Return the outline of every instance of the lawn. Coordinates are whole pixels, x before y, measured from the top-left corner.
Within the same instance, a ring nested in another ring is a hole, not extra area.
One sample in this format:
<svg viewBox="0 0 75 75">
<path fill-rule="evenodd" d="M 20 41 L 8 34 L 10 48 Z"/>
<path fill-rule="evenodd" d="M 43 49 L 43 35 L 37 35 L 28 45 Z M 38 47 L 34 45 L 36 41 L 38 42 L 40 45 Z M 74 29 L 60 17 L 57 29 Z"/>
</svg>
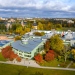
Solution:
<svg viewBox="0 0 75 75">
<path fill-rule="evenodd" d="M 58 70 L 44 69 L 34 68 L 28 67 L 28 68 L 24 66 L 11 65 L 5 64 L 0 64 L 0 75 L 74 75 L 75 73 L 75 71 L 68 71 Z"/>
<path fill-rule="evenodd" d="M 44 66 L 57 67 L 67 67 L 67 66 L 70 62 L 71 61 L 66 61 L 66 64 L 63 60 L 63 62 L 61 62 L 56 59 L 53 60 L 49 62 L 44 61 L 44 62 L 39 65 Z M 59 65 L 61 66 L 58 66 Z"/>
<path fill-rule="evenodd" d="M 75 27 L 63 27 L 62 29 L 63 31 L 72 30 L 70 31 L 75 31 Z"/>
<path fill-rule="evenodd" d="M 75 62 L 69 67 L 71 68 L 75 68 Z"/>
<path fill-rule="evenodd" d="M 3 57 L 1 51 L 0 53 L 0 61 L 5 61 L 7 60 Z"/>
</svg>

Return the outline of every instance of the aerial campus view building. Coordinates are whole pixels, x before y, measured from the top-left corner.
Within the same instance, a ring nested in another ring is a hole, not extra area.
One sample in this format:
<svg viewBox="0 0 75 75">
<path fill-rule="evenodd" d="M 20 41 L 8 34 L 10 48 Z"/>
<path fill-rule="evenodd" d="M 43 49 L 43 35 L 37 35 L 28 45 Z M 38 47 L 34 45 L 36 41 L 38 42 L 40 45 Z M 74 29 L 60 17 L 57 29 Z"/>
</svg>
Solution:
<svg viewBox="0 0 75 75">
<path fill-rule="evenodd" d="M 34 31 L 28 33 L 24 35 L 23 35 L 22 39 L 14 42 L 10 45 L 13 47 L 13 51 L 21 57 L 28 59 L 32 59 L 34 56 L 36 54 L 43 51 L 44 47 L 44 44 L 48 38 L 49 39 L 53 34 L 62 34 L 62 32 L 56 31 L 55 32 L 51 31 L 42 31 L 45 32 L 45 35 L 43 36 L 38 37 L 38 36 L 33 35 Z M 70 44 L 72 47 L 75 46 L 75 32 L 73 32 L 67 31 L 69 32 L 64 32 L 64 37 L 60 38 L 64 41 L 64 44 Z M 39 32 L 43 32 L 38 30 L 37 30 Z"/>
<path fill-rule="evenodd" d="M 12 45 L 10 46 L 14 49 L 13 50 L 15 53 L 16 54 L 23 58 L 28 59 L 32 59 L 36 54 L 41 53 L 43 52 L 44 48 L 44 44 L 48 38 L 49 39 L 52 35 L 56 34 L 60 34 L 62 36 L 61 39 L 63 40 L 64 44 L 70 44 L 73 48 L 75 45 L 75 32 L 73 32 L 70 30 L 66 31 L 68 32 L 65 32 L 61 31 L 63 32 L 57 31 L 54 30 L 54 29 L 50 31 L 41 30 L 37 30 L 37 25 L 35 21 L 34 20 L 33 26 L 33 30 L 32 28 L 31 32 L 29 32 L 23 35 L 21 39 L 21 40 L 16 41 L 12 41 L 6 42 L 5 40 L 5 44 L 3 44 L 4 42 L 3 43 L 1 39 L 0 43 L 2 48 L 7 46 L 8 45 Z M 34 32 L 43 32 L 46 34 L 42 36 L 36 36 L 35 37 Z"/>
</svg>

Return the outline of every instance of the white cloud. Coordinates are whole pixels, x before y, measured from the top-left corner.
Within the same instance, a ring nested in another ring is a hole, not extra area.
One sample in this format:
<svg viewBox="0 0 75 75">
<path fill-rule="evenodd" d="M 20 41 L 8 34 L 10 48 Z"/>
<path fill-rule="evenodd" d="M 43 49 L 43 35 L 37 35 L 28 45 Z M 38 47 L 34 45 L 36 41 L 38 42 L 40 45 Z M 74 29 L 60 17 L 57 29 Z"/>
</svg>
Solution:
<svg viewBox="0 0 75 75">
<path fill-rule="evenodd" d="M 38 14 L 42 14 L 46 15 L 44 14 L 45 12 L 48 13 L 51 11 L 52 12 L 56 12 L 56 13 L 61 15 L 61 12 L 63 15 L 63 12 L 67 12 L 68 14 L 68 12 L 73 13 L 75 12 L 75 7 L 74 9 L 75 4 L 75 0 L 0 0 L 0 11 L 13 12 L 14 12 L 18 13 L 20 10 L 20 14 L 22 12 L 27 12 L 25 13 L 29 12 L 27 13 L 32 12 L 34 12 Z M 20 8 L 23 8 L 21 12 L 20 9 Z"/>
<path fill-rule="evenodd" d="M 37 9 L 41 9 L 52 10 L 59 10 L 66 11 L 70 11 L 70 9 L 72 6 L 72 4 L 68 3 L 71 1 L 69 0 L 37 0 L 39 1 L 35 0 L 0 0 L 0 6 L 5 7 L 33 7 Z M 70 5 L 69 6 L 69 4 L 70 4 Z"/>
</svg>

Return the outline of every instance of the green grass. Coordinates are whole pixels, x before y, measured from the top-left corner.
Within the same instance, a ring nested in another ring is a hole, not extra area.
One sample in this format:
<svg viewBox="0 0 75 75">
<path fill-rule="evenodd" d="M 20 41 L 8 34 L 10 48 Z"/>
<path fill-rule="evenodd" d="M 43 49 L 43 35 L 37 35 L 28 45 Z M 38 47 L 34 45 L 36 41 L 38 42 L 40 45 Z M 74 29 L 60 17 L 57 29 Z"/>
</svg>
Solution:
<svg viewBox="0 0 75 75">
<path fill-rule="evenodd" d="M 63 27 L 62 29 L 63 31 L 72 30 L 70 31 L 75 31 L 75 27 Z"/>
<path fill-rule="evenodd" d="M 74 63 L 69 67 L 71 68 L 75 68 L 75 63 Z"/>
<path fill-rule="evenodd" d="M 0 61 L 6 61 L 6 60 L 3 56 L 1 52 L 0 53 Z"/>
<path fill-rule="evenodd" d="M 28 67 L 28 68 L 24 66 L 11 65 L 5 64 L 0 64 L 0 75 L 74 75 L 75 73 L 75 71 L 67 71 L 59 70 L 45 69 L 36 68 Z"/>
<path fill-rule="evenodd" d="M 53 60 L 49 62 L 44 61 L 41 65 L 44 66 L 56 67 L 59 66 L 57 65 L 61 63 L 55 59 L 56 60 Z"/>
<path fill-rule="evenodd" d="M 43 66 L 47 66 L 54 67 L 58 67 L 58 64 L 60 64 L 60 67 L 66 67 L 70 62 L 71 61 L 66 61 L 66 64 L 63 60 L 63 62 L 61 62 L 56 59 L 53 60 L 49 62 L 44 61 L 44 62 L 39 65 Z"/>
</svg>

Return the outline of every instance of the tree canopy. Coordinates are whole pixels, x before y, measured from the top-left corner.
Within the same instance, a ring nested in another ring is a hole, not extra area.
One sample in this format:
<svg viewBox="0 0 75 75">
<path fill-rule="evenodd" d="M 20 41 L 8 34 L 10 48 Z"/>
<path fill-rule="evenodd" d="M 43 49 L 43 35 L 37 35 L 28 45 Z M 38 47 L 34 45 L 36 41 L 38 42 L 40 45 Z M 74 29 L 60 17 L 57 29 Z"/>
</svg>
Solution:
<svg viewBox="0 0 75 75">
<path fill-rule="evenodd" d="M 50 47 L 51 49 L 56 51 L 56 52 L 60 53 L 64 48 L 63 40 L 57 35 L 53 35 L 50 39 Z"/>
</svg>

